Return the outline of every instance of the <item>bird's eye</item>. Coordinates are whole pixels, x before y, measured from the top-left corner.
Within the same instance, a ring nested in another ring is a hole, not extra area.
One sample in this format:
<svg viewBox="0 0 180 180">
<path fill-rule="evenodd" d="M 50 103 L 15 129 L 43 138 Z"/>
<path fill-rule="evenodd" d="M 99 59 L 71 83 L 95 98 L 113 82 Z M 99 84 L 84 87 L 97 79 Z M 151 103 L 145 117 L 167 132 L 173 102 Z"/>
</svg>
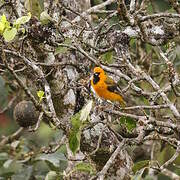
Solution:
<svg viewBox="0 0 180 180">
<path fill-rule="evenodd" d="M 94 76 L 98 77 L 100 73 L 94 73 Z"/>
<path fill-rule="evenodd" d="M 97 72 L 95 74 L 94 72 L 93 79 L 93 84 L 97 84 L 98 83 L 100 79 L 99 74 L 101 73 Z"/>
</svg>

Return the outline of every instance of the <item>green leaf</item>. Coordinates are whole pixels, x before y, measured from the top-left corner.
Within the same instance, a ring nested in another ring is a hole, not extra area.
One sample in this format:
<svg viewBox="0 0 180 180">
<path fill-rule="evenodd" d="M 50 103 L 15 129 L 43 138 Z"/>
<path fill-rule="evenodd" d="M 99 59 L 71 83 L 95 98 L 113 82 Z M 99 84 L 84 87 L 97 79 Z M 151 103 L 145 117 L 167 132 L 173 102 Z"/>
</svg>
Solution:
<svg viewBox="0 0 180 180">
<path fill-rule="evenodd" d="M 5 81 L 0 75 L 0 98 L 1 96 L 0 101 L 0 109 L 2 110 L 8 103 L 8 89 L 5 83 Z"/>
<path fill-rule="evenodd" d="M 3 14 L 1 17 L 1 21 L 0 22 L 4 24 L 5 28 L 7 23 L 8 25 L 9 23 L 7 20 L 5 15 Z"/>
<path fill-rule="evenodd" d="M 53 170 L 55 170 L 59 169 L 60 163 L 60 161 L 66 161 L 66 159 L 64 155 L 64 154 L 57 152 L 50 154 L 42 154 L 35 159 L 38 160 L 42 160 L 46 162 L 49 167 Z"/>
<path fill-rule="evenodd" d="M 149 175 L 148 175 L 143 179 L 146 180 L 154 180 L 154 177 Z"/>
<path fill-rule="evenodd" d="M 64 44 L 71 45 L 72 44 L 72 40 L 70 38 L 66 38 L 64 42 Z"/>
<path fill-rule="evenodd" d="M 0 23 L 0 33 L 4 33 L 3 32 L 5 28 L 5 24 L 1 22 Z"/>
<path fill-rule="evenodd" d="M 111 64 L 113 63 L 113 51 L 109 51 L 107 52 L 102 55 L 101 54 L 101 58 L 104 63 Z"/>
<path fill-rule="evenodd" d="M 17 33 L 17 29 L 16 28 L 13 28 L 9 29 L 5 29 L 4 34 L 3 32 L 3 36 L 6 42 L 8 42 L 12 41 L 15 37 Z"/>
<path fill-rule="evenodd" d="M 148 7 L 148 12 L 152 13 L 154 10 L 155 8 L 155 11 L 160 12 L 164 12 L 168 10 L 172 7 L 169 2 L 169 1 L 164 0 L 158 1 L 153 0 L 153 8 L 150 9 L 150 4 Z"/>
<path fill-rule="evenodd" d="M 7 20 L 5 15 L 4 14 L 1 16 L 0 25 L 0 33 L 3 33 L 5 29 L 6 28 L 10 28 L 10 24 Z"/>
<path fill-rule="evenodd" d="M 71 120 L 72 128 L 69 135 L 69 146 L 71 150 L 73 153 L 74 154 L 76 153 L 80 146 L 81 129 L 81 128 L 83 124 L 82 121 L 80 119 L 80 113 L 77 113 L 71 117 Z"/>
<path fill-rule="evenodd" d="M 44 1 L 42 0 L 25 0 L 25 8 L 29 11 L 31 12 L 32 16 L 35 16 L 39 18 L 41 13 L 44 9 Z"/>
<path fill-rule="evenodd" d="M 21 162 L 14 160 L 16 159 L 12 160 L 8 159 L 2 166 L 1 164 L 0 173 L 0 177 L 3 177 L 1 176 L 6 177 L 4 176 L 8 177 L 10 175 L 12 178 L 12 174 L 13 174 L 21 170 L 23 166 L 22 167 L 22 163 L 19 163 Z M 4 178 L 7 179 L 9 178 Z"/>
<path fill-rule="evenodd" d="M 79 113 L 77 113 L 71 117 L 71 120 L 72 128 L 69 135 L 69 146 L 71 150 L 73 153 L 74 155 L 77 152 L 80 146 L 80 142 L 81 136 L 82 128 L 84 125 L 82 120 L 80 119 L 81 117 L 81 115 L 84 121 L 84 118 L 86 118 L 87 114 L 84 113 L 83 117 L 80 111 Z M 88 113 L 87 111 L 91 111 L 88 109 L 92 109 L 89 107 L 91 106 L 91 102 L 87 104 L 89 106 L 85 106 L 86 108 L 85 112 Z"/>
<path fill-rule="evenodd" d="M 45 180 L 57 180 L 57 175 L 56 171 L 49 171 L 45 178 Z"/>
<path fill-rule="evenodd" d="M 12 159 L 8 159 L 8 160 L 4 162 L 3 167 L 5 168 L 9 168 L 11 164 L 13 161 Z"/>
<path fill-rule="evenodd" d="M 80 120 L 80 113 L 77 113 L 71 117 L 71 120 L 72 128 L 75 129 L 79 130 L 82 125 L 82 122 Z"/>
<path fill-rule="evenodd" d="M 68 48 L 66 47 L 64 47 L 61 45 L 59 46 L 55 49 L 55 55 L 60 54 L 65 54 L 68 50 Z M 67 45 L 71 45 L 72 44 L 72 40 L 70 38 L 66 38 L 63 44 Z"/>
<path fill-rule="evenodd" d="M 0 153 L 0 161 L 3 161 L 8 159 L 8 154 L 4 152 L 2 153 Z"/>
<path fill-rule="evenodd" d="M 73 153 L 74 154 L 79 150 L 80 144 L 81 132 L 80 128 L 79 130 L 74 130 L 74 129 L 70 131 L 69 140 L 69 145 L 70 149 Z"/>
<path fill-rule="evenodd" d="M 95 170 L 93 166 L 89 163 L 86 163 L 83 162 L 76 164 L 74 168 L 75 171 L 81 171 L 90 173 L 91 175 L 95 173 Z"/>
<path fill-rule="evenodd" d="M 21 31 L 24 35 L 26 31 L 25 32 L 25 28 L 21 28 Z"/>
<path fill-rule="evenodd" d="M 27 166 L 25 167 L 24 167 L 15 172 L 15 173 L 11 178 L 11 180 L 30 180 L 33 172 L 33 166 Z"/>
<path fill-rule="evenodd" d="M 130 47 L 135 48 L 136 46 L 136 41 L 138 41 L 134 38 L 131 38 L 129 43 Z"/>
<path fill-rule="evenodd" d="M 6 16 L 3 14 L 1 17 L 1 22 L 5 24 L 7 21 Z"/>
<path fill-rule="evenodd" d="M 14 173 L 15 172 L 3 172 L 5 173 L 1 173 L 0 176 L 0 178 L 1 176 L 3 180 L 8 179 L 15 180 L 11 178 Z"/>
<path fill-rule="evenodd" d="M 92 108 L 93 102 L 91 99 L 89 102 L 88 100 L 88 102 L 85 106 L 81 111 L 80 115 L 80 119 L 82 122 L 87 120 L 87 118 L 89 115 Z"/>
<path fill-rule="evenodd" d="M 132 169 L 134 173 L 135 173 L 145 167 L 148 167 L 149 166 L 149 162 L 151 161 L 147 160 L 142 160 L 144 161 L 140 161 L 136 163 L 135 163 Z"/>
<path fill-rule="evenodd" d="M 37 95 L 39 98 L 39 102 L 41 102 L 44 97 L 44 93 L 45 95 L 44 91 L 39 90 L 38 92 L 37 90 Z"/>
<path fill-rule="evenodd" d="M 40 20 L 42 24 L 48 24 L 48 23 L 53 21 L 53 20 L 47 12 L 48 11 L 43 11 L 40 15 Z"/>
<path fill-rule="evenodd" d="M 31 18 L 31 13 L 27 13 L 29 14 L 27 16 L 23 16 L 17 19 L 14 23 L 14 25 L 21 25 L 27 23 Z"/>
<path fill-rule="evenodd" d="M 56 48 L 55 51 L 55 55 L 60 54 L 64 54 L 69 50 L 67 49 L 69 48 L 60 46 Z"/>
<path fill-rule="evenodd" d="M 136 128 L 136 120 L 135 122 L 132 118 L 123 116 L 120 118 L 120 123 L 125 125 L 128 131 L 131 132 L 132 132 L 133 129 Z"/>
<path fill-rule="evenodd" d="M 163 164 L 167 161 L 173 156 L 176 151 L 172 146 L 168 145 L 166 145 L 162 150 L 162 151 L 157 152 L 156 156 L 159 163 L 160 164 L 162 165 Z M 173 163 L 177 165 L 178 167 L 180 164 L 180 156 L 178 156 Z"/>
</svg>

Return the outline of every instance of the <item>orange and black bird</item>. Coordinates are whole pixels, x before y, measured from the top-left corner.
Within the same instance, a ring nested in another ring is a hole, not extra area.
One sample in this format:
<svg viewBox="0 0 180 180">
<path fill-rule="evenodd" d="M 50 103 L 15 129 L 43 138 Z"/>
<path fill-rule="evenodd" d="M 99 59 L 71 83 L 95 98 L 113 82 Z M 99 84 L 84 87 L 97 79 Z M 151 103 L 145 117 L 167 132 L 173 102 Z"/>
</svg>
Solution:
<svg viewBox="0 0 180 180">
<path fill-rule="evenodd" d="M 119 103 L 123 106 L 127 105 L 123 99 L 123 98 L 118 89 L 118 87 L 117 85 L 111 77 L 109 77 L 101 67 L 96 67 L 95 66 L 93 75 L 91 79 L 91 86 L 93 90 L 96 94 L 97 95 L 101 98 L 107 100 L 120 102 Z"/>
</svg>

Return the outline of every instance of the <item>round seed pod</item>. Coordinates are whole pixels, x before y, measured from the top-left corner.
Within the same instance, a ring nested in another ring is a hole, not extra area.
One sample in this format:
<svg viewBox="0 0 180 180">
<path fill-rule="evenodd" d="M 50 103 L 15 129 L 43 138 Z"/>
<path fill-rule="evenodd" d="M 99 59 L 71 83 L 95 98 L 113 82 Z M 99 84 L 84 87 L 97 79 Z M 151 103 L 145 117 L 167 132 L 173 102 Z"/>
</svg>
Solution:
<svg viewBox="0 0 180 180">
<path fill-rule="evenodd" d="M 14 118 L 19 125 L 19 126 L 23 127 L 27 127 L 35 125 L 37 123 L 39 115 L 39 113 L 36 109 L 34 105 L 31 101 L 24 101 L 26 100 L 19 102 L 15 107 L 13 112 Z"/>
</svg>

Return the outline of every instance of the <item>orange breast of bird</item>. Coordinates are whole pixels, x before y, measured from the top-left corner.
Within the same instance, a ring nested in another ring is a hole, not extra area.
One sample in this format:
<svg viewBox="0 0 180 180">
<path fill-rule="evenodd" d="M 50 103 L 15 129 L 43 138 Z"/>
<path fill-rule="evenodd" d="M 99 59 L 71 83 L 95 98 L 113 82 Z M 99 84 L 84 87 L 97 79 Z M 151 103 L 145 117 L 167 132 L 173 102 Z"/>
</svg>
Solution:
<svg viewBox="0 0 180 180">
<path fill-rule="evenodd" d="M 113 92 L 112 87 L 115 87 L 115 83 L 112 79 L 108 77 L 102 68 L 98 67 L 97 66 L 94 70 L 94 74 L 92 79 L 91 80 L 91 85 L 96 94 L 101 98 L 112 101 L 117 101 L 123 105 L 124 107 L 125 103 L 121 95 L 116 92 Z"/>
<path fill-rule="evenodd" d="M 94 90 L 97 95 L 102 98 L 113 101 L 117 101 L 119 97 L 119 95 L 115 93 L 111 92 L 107 89 L 108 87 L 105 82 L 101 80 L 101 82 L 100 80 L 97 84 L 93 84 L 93 80 L 91 80 L 91 83 Z"/>
</svg>

